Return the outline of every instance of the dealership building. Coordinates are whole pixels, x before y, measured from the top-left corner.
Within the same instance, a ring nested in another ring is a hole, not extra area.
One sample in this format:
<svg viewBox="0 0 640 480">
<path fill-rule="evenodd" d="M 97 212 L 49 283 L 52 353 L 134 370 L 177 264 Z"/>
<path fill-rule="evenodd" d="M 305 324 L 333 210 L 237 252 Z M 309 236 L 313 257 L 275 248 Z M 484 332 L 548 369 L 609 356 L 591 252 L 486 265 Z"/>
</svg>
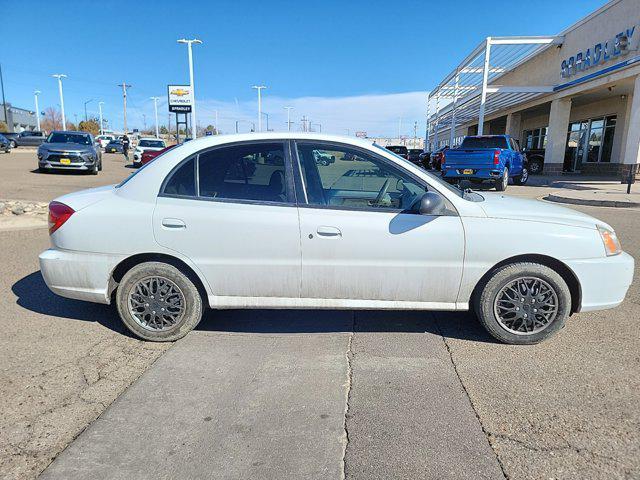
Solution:
<svg viewBox="0 0 640 480">
<path fill-rule="evenodd" d="M 640 0 L 613 0 L 559 34 L 546 36 L 488 37 L 430 92 L 427 107 L 427 121 L 426 148 L 431 150 L 459 144 L 465 135 L 509 134 L 528 150 L 532 173 L 550 173 L 571 172 L 590 174 L 625 175 L 640 162 Z"/>
</svg>

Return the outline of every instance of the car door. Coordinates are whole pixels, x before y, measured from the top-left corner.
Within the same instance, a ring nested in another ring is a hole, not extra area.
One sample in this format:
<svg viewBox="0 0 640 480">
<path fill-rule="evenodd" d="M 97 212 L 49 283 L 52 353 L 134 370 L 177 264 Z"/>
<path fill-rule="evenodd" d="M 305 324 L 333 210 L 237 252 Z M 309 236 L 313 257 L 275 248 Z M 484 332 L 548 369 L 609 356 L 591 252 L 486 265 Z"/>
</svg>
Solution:
<svg viewBox="0 0 640 480">
<path fill-rule="evenodd" d="M 241 297 L 275 297 L 298 298 L 300 293 L 301 261 L 298 214 L 292 184 L 292 176 L 287 143 L 280 141 L 255 141 L 211 148 L 186 159 L 173 170 L 164 183 L 153 215 L 153 227 L 157 242 L 188 257 L 204 274 L 215 295 Z"/>
<path fill-rule="evenodd" d="M 461 220 L 450 203 L 446 215 L 436 216 L 420 215 L 413 209 L 427 188 L 427 184 L 395 163 L 368 150 L 333 143 L 300 141 L 295 144 L 298 183 L 304 195 L 299 195 L 302 254 L 302 298 L 317 298 L 406 302 L 425 302 L 436 308 L 454 308 L 461 279 L 464 251 L 464 235 Z M 317 154 L 334 156 L 337 160 L 329 165 L 319 165 L 312 160 Z"/>
</svg>

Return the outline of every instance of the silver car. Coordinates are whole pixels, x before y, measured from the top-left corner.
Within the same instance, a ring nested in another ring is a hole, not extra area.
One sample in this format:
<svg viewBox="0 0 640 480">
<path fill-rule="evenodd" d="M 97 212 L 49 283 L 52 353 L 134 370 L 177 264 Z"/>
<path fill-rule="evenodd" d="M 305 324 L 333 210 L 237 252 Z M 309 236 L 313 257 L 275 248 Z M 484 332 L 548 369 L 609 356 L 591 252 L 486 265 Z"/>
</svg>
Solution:
<svg viewBox="0 0 640 480">
<path fill-rule="evenodd" d="M 40 172 L 47 172 L 55 169 L 66 170 L 76 170 L 85 171 L 95 175 L 102 169 L 102 154 L 99 145 L 90 133 L 71 131 L 53 131 L 46 140 L 38 149 L 38 168 Z"/>
</svg>

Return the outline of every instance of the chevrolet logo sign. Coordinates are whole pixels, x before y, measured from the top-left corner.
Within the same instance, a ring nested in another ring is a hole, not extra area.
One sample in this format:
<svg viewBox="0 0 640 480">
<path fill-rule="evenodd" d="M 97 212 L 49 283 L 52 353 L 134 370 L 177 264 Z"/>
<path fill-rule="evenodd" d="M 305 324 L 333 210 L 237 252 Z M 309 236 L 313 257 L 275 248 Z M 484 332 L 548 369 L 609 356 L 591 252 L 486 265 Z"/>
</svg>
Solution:
<svg viewBox="0 0 640 480">
<path fill-rule="evenodd" d="M 182 89 L 176 89 L 170 91 L 171 95 L 180 96 L 184 96 L 189 95 L 190 92 L 186 90 Z"/>
</svg>

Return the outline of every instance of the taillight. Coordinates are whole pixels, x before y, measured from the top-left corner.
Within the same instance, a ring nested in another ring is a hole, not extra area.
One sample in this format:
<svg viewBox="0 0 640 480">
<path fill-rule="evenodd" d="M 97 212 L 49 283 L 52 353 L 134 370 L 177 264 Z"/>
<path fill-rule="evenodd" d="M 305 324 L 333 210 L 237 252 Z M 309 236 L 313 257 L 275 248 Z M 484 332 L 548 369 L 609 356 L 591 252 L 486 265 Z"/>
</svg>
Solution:
<svg viewBox="0 0 640 480">
<path fill-rule="evenodd" d="M 62 203 L 53 201 L 49 205 L 49 214 L 48 218 L 49 234 L 51 235 L 58 229 L 68 220 L 75 211 L 70 207 Z"/>
<path fill-rule="evenodd" d="M 494 165 L 498 165 L 500 162 L 500 155 L 501 151 L 499 150 L 494 150 L 494 152 L 493 161 Z"/>
<path fill-rule="evenodd" d="M 445 162 L 446 158 L 446 155 L 443 151 L 440 155 L 441 163 L 442 166 Z"/>
</svg>

